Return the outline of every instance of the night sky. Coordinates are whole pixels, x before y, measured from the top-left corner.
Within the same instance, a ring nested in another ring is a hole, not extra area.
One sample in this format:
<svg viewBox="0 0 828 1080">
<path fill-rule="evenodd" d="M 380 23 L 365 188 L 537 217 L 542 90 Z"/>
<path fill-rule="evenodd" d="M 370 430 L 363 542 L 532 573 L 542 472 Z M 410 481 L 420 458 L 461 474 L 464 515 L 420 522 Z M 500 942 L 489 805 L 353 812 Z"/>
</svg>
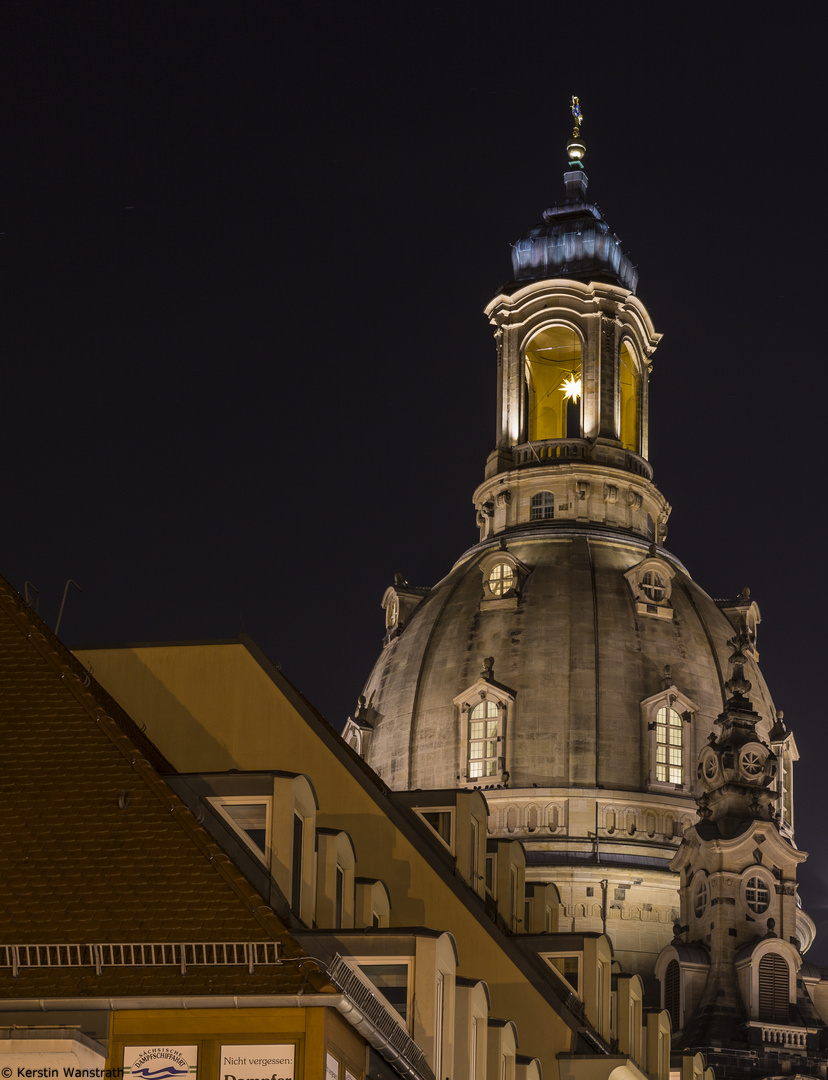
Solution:
<svg viewBox="0 0 828 1080">
<path fill-rule="evenodd" d="M 0 570 L 21 592 L 27 580 L 39 589 L 41 615 L 54 627 L 65 581 L 74 578 L 60 630 L 68 645 L 253 637 L 336 728 L 342 726 L 381 647 L 383 591 L 399 570 L 414 585 L 433 585 L 477 538 L 471 497 L 494 439 L 495 352 L 483 307 L 510 276 L 509 245 L 562 195 L 571 93 L 581 96 L 590 191 L 640 270 L 639 294 L 663 335 L 651 384 L 650 455 L 657 483 L 674 507 L 667 544 L 711 596 L 733 596 L 747 584 L 762 610 L 759 646 L 763 671 L 803 755 L 796 773 L 797 842 L 813 856 L 802 874 L 804 903 L 822 932 L 808 959 L 828 963 L 828 841 L 824 827 L 826 732 L 823 566 L 826 520 L 822 457 L 827 379 L 821 347 L 828 270 L 823 30 L 816 5 L 796 5 L 785 20 L 778 4 L 681 5 L 513 3 L 333 4 L 117 2 L 79 4 L 0 1 L 0 273 L 3 500 Z"/>
</svg>

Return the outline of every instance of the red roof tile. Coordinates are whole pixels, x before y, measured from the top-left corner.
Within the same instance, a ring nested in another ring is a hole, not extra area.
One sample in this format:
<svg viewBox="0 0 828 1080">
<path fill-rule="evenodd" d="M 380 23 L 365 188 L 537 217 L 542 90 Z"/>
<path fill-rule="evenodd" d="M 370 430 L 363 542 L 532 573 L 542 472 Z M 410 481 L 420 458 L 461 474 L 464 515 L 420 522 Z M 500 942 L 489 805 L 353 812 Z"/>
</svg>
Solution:
<svg viewBox="0 0 828 1080">
<path fill-rule="evenodd" d="M 183 976 L 177 968 L 106 968 L 99 976 L 91 968 L 21 970 L 16 977 L 0 966 L 0 997 L 18 997 L 134 994 L 295 993 L 309 980 L 312 988 L 335 991 L 288 933 L 283 924 L 205 832 L 155 769 L 173 770 L 159 752 L 0 577 L 0 862 L 4 884 L 0 894 L 0 945 L 151 942 L 280 942 L 283 957 L 300 961 L 250 975 L 246 969 L 192 968 Z"/>
</svg>

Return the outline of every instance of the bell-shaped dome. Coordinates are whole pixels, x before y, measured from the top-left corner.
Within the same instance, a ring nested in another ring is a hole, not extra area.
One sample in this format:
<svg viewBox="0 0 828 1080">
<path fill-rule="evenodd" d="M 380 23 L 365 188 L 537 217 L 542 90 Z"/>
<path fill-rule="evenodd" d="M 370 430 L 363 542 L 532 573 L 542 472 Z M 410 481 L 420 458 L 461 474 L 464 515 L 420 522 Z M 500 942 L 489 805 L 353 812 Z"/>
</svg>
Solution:
<svg viewBox="0 0 828 1080">
<path fill-rule="evenodd" d="M 693 582 L 680 563 L 662 550 L 616 533 L 561 528 L 477 545 L 422 599 L 397 636 L 390 636 L 365 689 L 373 732 L 367 759 L 392 788 L 446 788 L 469 785 L 490 788 L 602 789 L 683 797 L 690 813 L 701 788 L 695 767 L 722 710 L 733 623 L 721 607 Z M 761 728 L 767 732 L 774 720 L 773 706 L 761 673 L 752 658 L 749 662 Z M 478 757 L 475 724 L 480 701 L 491 701 L 491 738 L 499 740 L 492 752 Z M 483 657 L 492 657 L 488 675 L 480 677 Z"/>
<path fill-rule="evenodd" d="M 581 170 L 573 170 L 564 174 L 566 186 L 566 201 L 543 212 L 544 222 L 529 228 L 512 248 L 513 280 L 522 282 L 552 278 L 568 278 L 603 281 L 619 285 L 635 293 L 639 274 L 621 247 L 621 243 L 596 206 L 586 201 L 587 177 Z"/>
</svg>

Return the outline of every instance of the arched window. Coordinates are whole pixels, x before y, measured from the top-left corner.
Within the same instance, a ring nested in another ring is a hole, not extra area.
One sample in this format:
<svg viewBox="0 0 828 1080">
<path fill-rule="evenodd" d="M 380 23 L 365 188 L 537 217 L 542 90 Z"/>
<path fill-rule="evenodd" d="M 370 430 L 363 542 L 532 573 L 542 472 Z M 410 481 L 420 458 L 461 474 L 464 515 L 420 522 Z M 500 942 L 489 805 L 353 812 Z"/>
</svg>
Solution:
<svg viewBox="0 0 828 1080">
<path fill-rule="evenodd" d="M 492 700 L 485 700 L 476 705 L 470 712 L 469 721 L 468 756 L 468 776 L 470 780 L 498 775 L 498 710 L 496 702 Z"/>
<path fill-rule="evenodd" d="M 698 919 L 703 915 L 708 903 L 709 893 L 706 876 L 702 876 L 696 886 L 694 902 L 694 913 Z"/>
<path fill-rule="evenodd" d="M 678 963 L 674 958 L 667 966 L 664 979 L 664 1008 L 669 1012 L 674 1032 L 680 1028 L 680 968 Z"/>
<path fill-rule="evenodd" d="M 681 715 L 673 708 L 663 707 L 658 710 L 656 718 L 656 781 L 681 785 L 684 781 L 683 748 L 683 721 Z"/>
<path fill-rule="evenodd" d="M 637 359 L 629 341 L 624 341 L 621 348 L 619 360 L 620 435 L 620 439 L 624 448 L 635 453 L 640 453 L 640 380 Z"/>
<path fill-rule="evenodd" d="M 554 518 L 554 495 L 552 492 L 544 491 L 536 494 L 532 497 L 530 507 L 530 520 L 536 520 L 549 519 Z"/>
<path fill-rule="evenodd" d="M 581 342 L 574 329 L 559 325 L 540 330 L 526 346 L 524 354 L 526 371 L 527 403 L 526 437 L 531 442 L 567 438 L 579 438 L 581 434 L 580 408 L 581 388 Z"/>
<path fill-rule="evenodd" d="M 778 953 L 768 953 L 759 960 L 758 980 L 759 988 L 759 1020 L 764 1021 L 779 1022 L 788 1020 L 790 1012 L 789 971 L 787 963 Z"/>
</svg>

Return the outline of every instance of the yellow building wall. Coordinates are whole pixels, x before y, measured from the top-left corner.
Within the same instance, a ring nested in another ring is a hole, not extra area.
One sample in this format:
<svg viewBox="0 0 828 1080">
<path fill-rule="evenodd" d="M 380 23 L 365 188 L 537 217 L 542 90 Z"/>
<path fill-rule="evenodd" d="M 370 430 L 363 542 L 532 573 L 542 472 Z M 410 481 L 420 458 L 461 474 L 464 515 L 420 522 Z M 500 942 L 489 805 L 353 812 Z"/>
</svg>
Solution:
<svg viewBox="0 0 828 1080">
<path fill-rule="evenodd" d="M 332 751 L 319 738 L 242 644 L 177 645 L 79 651 L 75 653 L 104 687 L 146 731 L 165 756 L 182 772 L 241 770 L 282 770 L 308 774 L 320 799 L 317 824 L 348 831 L 355 842 L 358 876 L 383 879 L 390 889 L 392 926 L 421 926 L 450 931 L 456 939 L 460 958 L 458 974 L 488 982 L 493 1015 L 517 1019 L 521 1051 L 541 1058 L 545 1070 L 554 1071 L 556 1054 L 572 1050 L 570 1030 L 417 850 L 398 830 Z"/>
<path fill-rule="evenodd" d="M 324 1076 L 325 1012 L 323 1008 L 258 1008 L 254 1009 L 179 1009 L 119 1011 L 112 1014 L 109 1068 L 121 1068 L 125 1046 L 198 1045 L 198 1065 L 197 1080 L 221 1080 L 220 1047 L 227 1044 L 292 1044 L 296 1046 L 295 1080 L 317 1080 Z M 262 1071 L 263 1076 L 273 1073 L 271 1069 Z"/>
<path fill-rule="evenodd" d="M 328 1055 L 333 1055 L 339 1064 L 340 1080 L 344 1080 L 347 1071 L 355 1080 L 363 1080 L 367 1045 L 334 1008 L 307 1008 L 276 1007 L 231 1009 L 154 1009 L 113 1012 L 107 1069 L 115 1071 L 123 1066 L 125 1046 L 198 1046 L 198 1071 L 194 1080 L 224 1080 L 228 1071 L 221 1068 L 220 1049 L 222 1045 L 290 1044 L 295 1045 L 294 1080 L 320 1080 L 326 1076 L 325 1063 Z M 269 1080 L 274 1070 L 270 1067 L 262 1067 L 262 1080 Z"/>
</svg>

